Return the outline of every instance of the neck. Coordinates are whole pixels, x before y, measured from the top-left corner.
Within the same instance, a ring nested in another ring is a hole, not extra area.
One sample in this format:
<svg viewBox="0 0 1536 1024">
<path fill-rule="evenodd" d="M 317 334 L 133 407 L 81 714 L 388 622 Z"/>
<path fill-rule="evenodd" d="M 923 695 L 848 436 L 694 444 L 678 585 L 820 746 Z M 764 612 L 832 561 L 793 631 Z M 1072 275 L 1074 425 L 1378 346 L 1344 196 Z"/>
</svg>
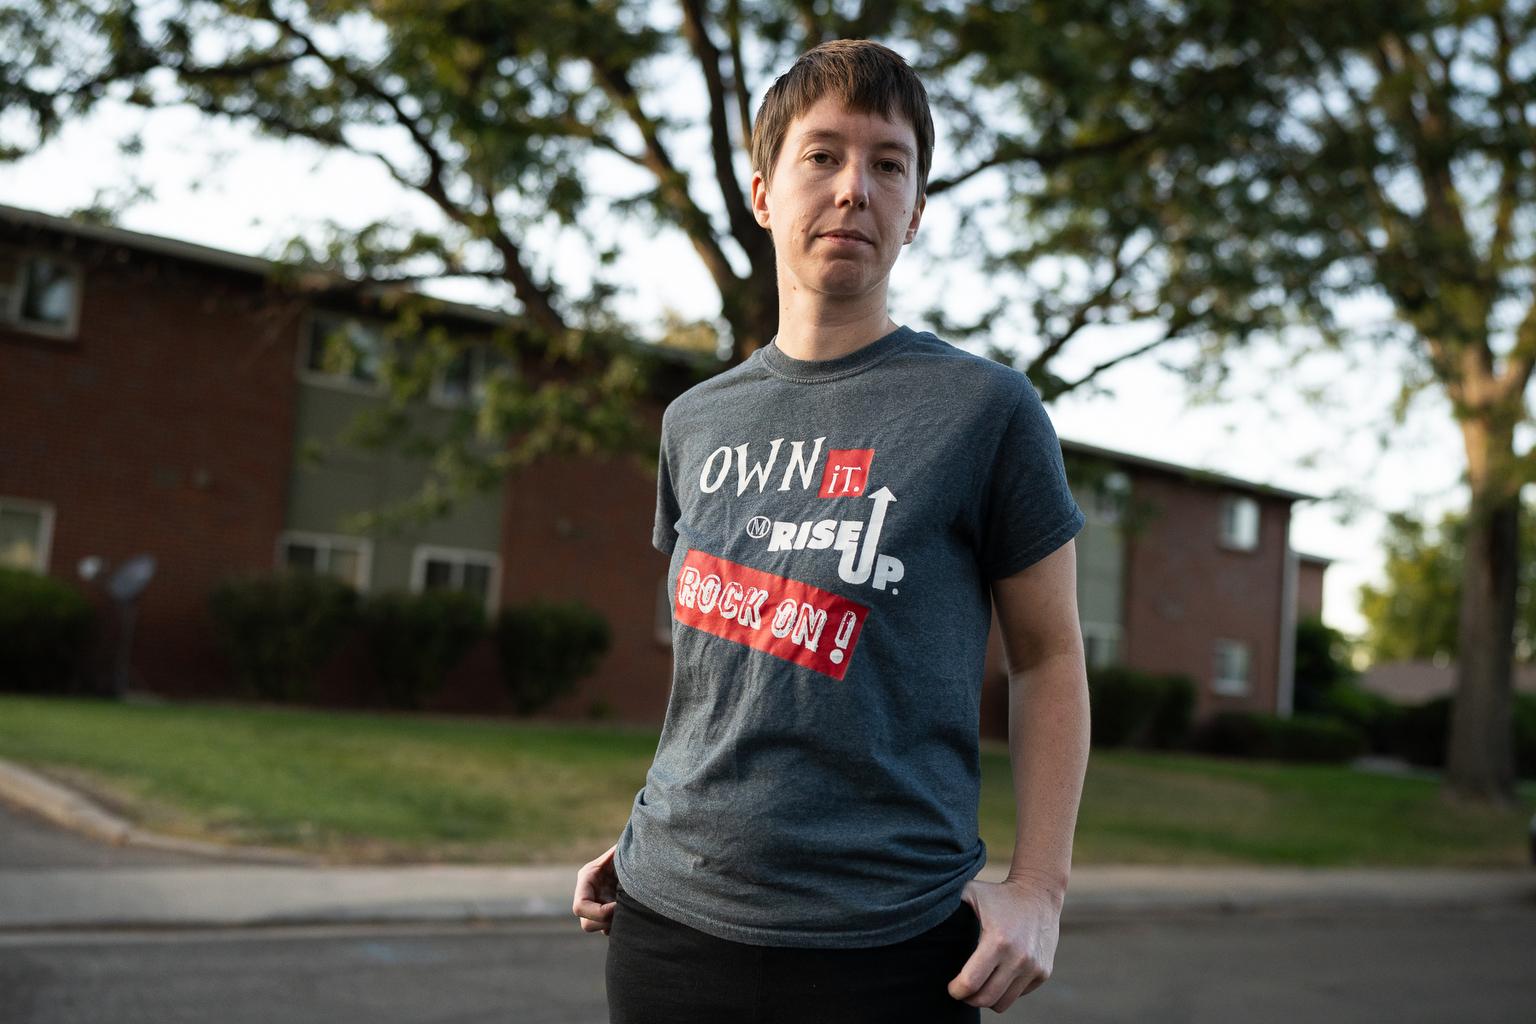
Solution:
<svg viewBox="0 0 1536 1024">
<path fill-rule="evenodd" d="M 835 298 L 801 289 L 781 276 L 779 283 L 779 328 L 775 343 L 784 354 L 801 360 L 829 360 L 848 354 L 877 340 L 897 327 L 887 312 L 885 284 L 864 295 L 851 298 Z"/>
</svg>

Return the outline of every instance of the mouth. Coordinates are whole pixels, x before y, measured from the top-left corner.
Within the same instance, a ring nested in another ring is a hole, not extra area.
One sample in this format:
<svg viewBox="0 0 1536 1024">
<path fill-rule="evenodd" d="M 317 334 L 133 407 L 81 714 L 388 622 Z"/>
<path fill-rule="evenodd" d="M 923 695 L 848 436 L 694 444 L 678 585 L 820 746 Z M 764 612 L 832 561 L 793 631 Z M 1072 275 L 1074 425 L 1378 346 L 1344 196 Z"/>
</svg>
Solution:
<svg viewBox="0 0 1536 1024">
<path fill-rule="evenodd" d="M 850 229 L 839 229 L 822 233 L 819 237 L 843 244 L 858 243 L 873 245 L 873 241 L 867 236 L 860 232 Z"/>
</svg>

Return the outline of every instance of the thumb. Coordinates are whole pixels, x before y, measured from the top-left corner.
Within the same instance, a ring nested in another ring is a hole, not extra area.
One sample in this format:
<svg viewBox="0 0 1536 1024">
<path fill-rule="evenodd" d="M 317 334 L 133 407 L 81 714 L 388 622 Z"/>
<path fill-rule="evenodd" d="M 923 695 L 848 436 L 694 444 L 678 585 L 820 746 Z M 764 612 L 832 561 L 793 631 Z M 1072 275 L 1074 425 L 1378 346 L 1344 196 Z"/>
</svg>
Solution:
<svg viewBox="0 0 1536 1024">
<path fill-rule="evenodd" d="M 980 885 L 976 880 L 970 880 L 963 888 L 961 894 L 962 901 L 970 906 L 980 919 L 981 902 L 979 897 Z"/>
</svg>

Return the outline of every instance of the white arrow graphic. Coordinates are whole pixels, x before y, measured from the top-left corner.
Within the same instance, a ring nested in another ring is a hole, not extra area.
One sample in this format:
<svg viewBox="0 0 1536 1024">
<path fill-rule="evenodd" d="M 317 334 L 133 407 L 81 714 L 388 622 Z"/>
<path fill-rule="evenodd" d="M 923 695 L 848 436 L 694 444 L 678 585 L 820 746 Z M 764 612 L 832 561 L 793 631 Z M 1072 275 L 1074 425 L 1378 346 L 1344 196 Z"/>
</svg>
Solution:
<svg viewBox="0 0 1536 1024">
<path fill-rule="evenodd" d="M 888 504 L 898 499 L 887 487 L 883 486 L 867 496 L 876 503 L 863 534 L 861 548 L 857 551 L 853 548 L 845 549 L 839 562 L 839 574 L 841 579 L 850 584 L 862 584 L 869 578 L 874 564 L 877 546 Z M 860 555 L 857 567 L 854 567 L 856 555 Z"/>
</svg>

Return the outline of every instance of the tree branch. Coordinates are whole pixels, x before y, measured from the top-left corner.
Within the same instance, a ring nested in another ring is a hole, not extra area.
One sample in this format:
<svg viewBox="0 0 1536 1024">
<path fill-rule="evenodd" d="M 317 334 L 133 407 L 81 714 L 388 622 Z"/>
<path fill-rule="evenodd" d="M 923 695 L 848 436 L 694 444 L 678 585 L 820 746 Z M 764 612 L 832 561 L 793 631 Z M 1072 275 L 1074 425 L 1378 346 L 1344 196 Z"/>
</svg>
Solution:
<svg viewBox="0 0 1536 1024">
<path fill-rule="evenodd" d="M 1525 115 L 1525 98 L 1511 76 L 1509 63 L 1514 46 L 1501 8 L 1492 12 L 1497 42 L 1495 59 L 1500 89 L 1493 105 L 1497 108 L 1504 144 L 1500 157 L 1501 171 L 1498 185 L 1494 226 L 1488 257 L 1491 275 L 1496 282 L 1510 265 L 1510 250 L 1522 168 L 1522 157 L 1533 137 Z M 1510 146 L 1510 140 L 1522 137 L 1527 141 L 1527 146 Z"/>
<path fill-rule="evenodd" d="M 1150 243 L 1140 254 L 1128 263 L 1121 262 L 1120 251 L 1126 239 L 1122 238 L 1111 261 L 1111 273 L 1108 279 L 1090 298 L 1075 308 L 1065 329 L 1059 334 L 1051 338 L 1031 362 L 1024 372 L 1032 378 L 1043 372 L 1049 363 L 1087 323 L 1087 315 L 1092 310 L 1106 305 L 1116 284 L 1122 280 L 1127 272 L 1133 269 L 1144 260 L 1153 247 Z"/>
<path fill-rule="evenodd" d="M 752 118 L 749 106 L 751 92 L 742 51 L 740 15 L 740 0 L 728 0 L 726 21 L 733 75 L 732 83 L 736 101 L 741 145 L 750 152 L 752 135 Z"/>
<path fill-rule="evenodd" d="M 332 73 L 389 109 L 398 125 L 404 128 L 428 163 L 426 180 L 412 183 L 386 159 L 374 153 L 397 180 L 427 195 L 451 220 L 490 242 L 503 259 L 506 277 L 531 320 L 541 328 L 556 335 L 565 333 L 568 329 L 563 316 L 554 307 L 550 288 L 534 280 L 525 263 L 520 246 L 508 234 L 488 203 L 492 215 L 480 216 L 463 208 L 450 197 L 446 181 L 448 170 L 447 161 L 420 123 L 405 111 L 399 98 L 345 62 L 322 51 L 307 34 L 276 12 L 269 0 L 260 0 L 260 9 L 269 20 L 296 39 Z"/>
<path fill-rule="evenodd" d="M 1001 141 L 992 154 L 977 164 L 949 178 L 930 180 L 926 191 L 929 196 L 940 194 L 991 168 L 1016 163 L 1031 163 L 1048 170 L 1075 159 L 1096 157 L 1115 153 L 1127 148 L 1154 134 L 1153 129 L 1137 129 L 1115 137 L 1096 142 L 1073 146 L 1036 149 L 1020 145 L 1010 140 Z"/>
<path fill-rule="evenodd" d="M 684 231 L 722 293 L 739 286 L 740 281 L 716 238 L 714 227 L 689 195 L 686 174 L 677 168 L 662 142 L 656 122 L 644 113 L 626 68 L 609 63 L 594 54 L 589 59 L 598 80 L 610 97 L 630 118 L 640 132 L 645 144 L 645 165 L 658 179 L 661 196 L 673 213 L 675 221 Z"/>
<path fill-rule="evenodd" d="M 802 29 L 802 38 L 800 49 L 802 53 L 820 44 L 825 38 L 825 32 L 821 17 L 816 11 L 814 0 L 795 0 L 793 5 Z"/>
<path fill-rule="evenodd" d="M 1162 335 L 1142 345 L 1095 365 L 1086 373 L 1075 381 L 1061 383 L 1053 393 L 1053 399 L 1081 387 L 1112 367 L 1121 363 L 1138 357 L 1178 337 L 1189 324 L 1169 325 Z"/>
<path fill-rule="evenodd" d="M 684 17 L 684 32 L 704 75 L 709 97 L 709 121 L 715 176 L 727 213 L 732 235 L 754 263 L 772 257 L 771 243 L 749 209 L 734 169 L 734 153 L 729 130 L 725 87 L 720 70 L 721 54 L 709 36 L 702 0 L 681 0 Z"/>
</svg>

